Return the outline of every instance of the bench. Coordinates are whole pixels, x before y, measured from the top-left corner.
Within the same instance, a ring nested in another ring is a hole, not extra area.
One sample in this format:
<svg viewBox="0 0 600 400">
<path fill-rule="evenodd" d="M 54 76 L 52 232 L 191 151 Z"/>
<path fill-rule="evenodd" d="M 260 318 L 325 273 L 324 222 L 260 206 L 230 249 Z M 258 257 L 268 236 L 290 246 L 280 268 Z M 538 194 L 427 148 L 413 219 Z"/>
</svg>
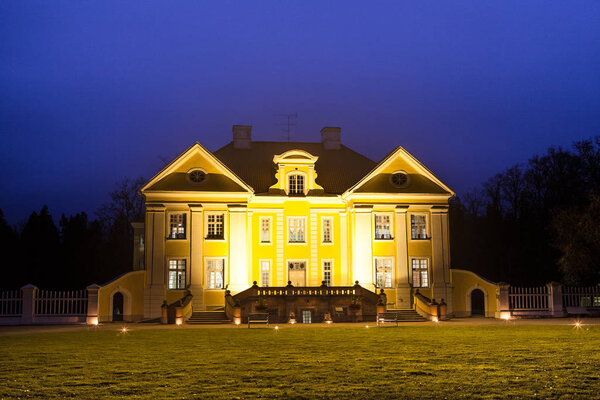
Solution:
<svg viewBox="0 0 600 400">
<path fill-rule="evenodd" d="M 398 314 L 395 312 L 381 312 L 383 313 L 378 313 L 377 318 L 377 326 L 380 326 L 380 324 L 387 323 L 395 323 L 396 327 L 398 326 Z"/>
<path fill-rule="evenodd" d="M 269 327 L 269 314 L 267 313 L 252 313 L 248 315 L 248 328 L 250 328 L 251 324 L 266 324 L 267 327 Z"/>
</svg>

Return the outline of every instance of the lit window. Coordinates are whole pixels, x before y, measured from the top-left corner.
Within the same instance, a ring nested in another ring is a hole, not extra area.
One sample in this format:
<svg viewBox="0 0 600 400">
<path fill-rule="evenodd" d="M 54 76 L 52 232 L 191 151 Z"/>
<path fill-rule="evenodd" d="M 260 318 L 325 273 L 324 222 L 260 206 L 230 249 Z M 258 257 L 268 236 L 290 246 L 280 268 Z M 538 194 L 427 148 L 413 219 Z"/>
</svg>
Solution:
<svg viewBox="0 0 600 400">
<path fill-rule="evenodd" d="M 289 218 L 289 229 L 288 238 L 290 243 L 301 243 L 305 242 L 305 229 L 304 218 L 295 217 L 293 218 Z"/>
<path fill-rule="evenodd" d="M 268 218 L 261 218 L 261 225 L 260 223 L 261 229 L 261 243 L 268 243 L 271 241 L 270 228 L 270 219 Z"/>
<path fill-rule="evenodd" d="M 391 232 L 390 215 L 375 215 L 375 239 L 391 239 Z"/>
<path fill-rule="evenodd" d="M 331 261 L 324 261 L 323 264 L 323 280 L 326 286 L 331 286 L 332 276 L 332 274 Z"/>
<path fill-rule="evenodd" d="M 375 259 L 376 269 L 376 281 L 377 287 L 382 288 L 392 288 L 392 260 L 389 258 L 382 258 L 380 259 Z"/>
<path fill-rule="evenodd" d="M 185 238 L 186 218 L 186 214 L 170 214 L 170 229 L 169 238 L 174 239 L 181 239 Z"/>
<path fill-rule="evenodd" d="M 332 219 L 330 218 L 324 218 L 322 221 L 322 242 L 325 243 L 332 243 Z"/>
<path fill-rule="evenodd" d="M 206 239 L 224 239 L 224 214 L 211 214 L 207 217 L 208 221 L 207 234 Z"/>
<path fill-rule="evenodd" d="M 416 215 L 412 214 L 411 217 L 411 239 L 427 239 L 426 219 L 426 215 Z"/>
<path fill-rule="evenodd" d="M 168 285 L 168 289 L 185 289 L 186 277 L 186 259 L 176 259 L 174 260 L 169 260 Z"/>
<path fill-rule="evenodd" d="M 413 287 L 419 288 L 420 287 L 429 287 L 428 270 L 428 259 L 412 259 Z"/>
<path fill-rule="evenodd" d="M 291 174 L 293 175 L 289 175 L 289 194 L 304 194 L 304 176 L 299 174 Z"/>
<path fill-rule="evenodd" d="M 224 260 L 222 259 L 212 259 L 207 261 L 208 286 L 209 289 L 222 289 L 224 286 L 223 272 Z"/>
<path fill-rule="evenodd" d="M 261 261 L 261 286 L 266 287 L 270 285 L 270 266 L 271 262 L 268 260 L 265 260 Z"/>
</svg>

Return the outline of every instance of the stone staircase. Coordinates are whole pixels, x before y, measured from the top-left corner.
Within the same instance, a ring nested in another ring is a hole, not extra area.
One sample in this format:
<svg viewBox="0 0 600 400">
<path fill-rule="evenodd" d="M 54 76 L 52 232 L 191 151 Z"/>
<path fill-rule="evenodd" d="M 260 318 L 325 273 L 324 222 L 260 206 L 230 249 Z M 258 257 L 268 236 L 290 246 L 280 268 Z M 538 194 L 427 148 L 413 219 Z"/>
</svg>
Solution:
<svg viewBox="0 0 600 400">
<path fill-rule="evenodd" d="M 197 325 L 220 324 L 226 324 L 231 322 L 227 317 L 224 311 L 220 310 L 214 311 L 203 311 L 193 312 L 191 317 L 187 320 L 187 324 Z"/>
<path fill-rule="evenodd" d="M 387 309 L 387 312 L 393 312 L 397 313 L 399 322 L 422 322 L 427 320 L 419 314 L 413 309 Z"/>
</svg>

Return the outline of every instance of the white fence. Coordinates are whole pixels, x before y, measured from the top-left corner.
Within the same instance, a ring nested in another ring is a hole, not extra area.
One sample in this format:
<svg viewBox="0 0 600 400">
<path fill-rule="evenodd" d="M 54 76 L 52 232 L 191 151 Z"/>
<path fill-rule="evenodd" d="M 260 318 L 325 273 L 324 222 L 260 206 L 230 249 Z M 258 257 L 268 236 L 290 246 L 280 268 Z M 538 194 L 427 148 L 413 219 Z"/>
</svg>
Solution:
<svg viewBox="0 0 600 400">
<path fill-rule="evenodd" d="M 18 290 L 0 292 L 0 325 L 52 324 L 86 323 L 91 324 L 98 324 L 98 285 L 90 285 L 85 290 L 65 291 L 58 291 L 40 290 L 32 285 L 27 285 Z"/>
<path fill-rule="evenodd" d="M 87 315 L 87 290 L 69 291 L 58 291 L 38 290 L 35 299 L 35 315 L 59 315 L 82 316 Z"/>
<path fill-rule="evenodd" d="M 20 316 L 22 313 L 22 301 L 21 290 L 14 290 L 10 291 L 6 291 L 0 292 L 0 316 Z"/>
<path fill-rule="evenodd" d="M 547 286 L 535 287 L 516 287 L 510 286 L 509 299 L 510 309 L 513 311 L 528 311 L 532 310 L 541 311 L 549 311 L 548 300 L 549 291 Z"/>
<path fill-rule="evenodd" d="M 562 294 L 564 307 L 580 307 L 584 308 L 595 307 L 600 307 L 600 286 L 592 287 L 574 287 L 564 286 Z"/>
</svg>

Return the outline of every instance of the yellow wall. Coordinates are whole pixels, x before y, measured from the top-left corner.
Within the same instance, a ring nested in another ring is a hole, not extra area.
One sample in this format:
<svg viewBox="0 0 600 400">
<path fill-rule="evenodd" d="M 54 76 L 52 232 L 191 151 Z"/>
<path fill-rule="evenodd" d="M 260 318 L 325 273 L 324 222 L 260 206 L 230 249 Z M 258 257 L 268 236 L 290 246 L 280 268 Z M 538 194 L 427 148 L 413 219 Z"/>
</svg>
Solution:
<svg viewBox="0 0 600 400">
<path fill-rule="evenodd" d="M 453 300 L 454 316 L 461 317 L 470 316 L 470 294 L 472 290 L 479 289 L 483 291 L 485 300 L 486 313 L 486 317 L 494 317 L 497 310 L 497 303 L 498 285 L 485 279 L 470 271 L 457 269 L 451 269 L 451 280 L 453 287 Z"/>
<path fill-rule="evenodd" d="M 144 295 L 145 271 L 141 270 L 127 273 L 108 283 L 101 287 L 98 292 L 98 304 L 99 322 L 112 321 L 112 295 L 118 291 L 122 293 L 124 297 L 124 308 L 123 312 L 125 321 L 135 321 L 143 318 L 144 310 Z M 126 306 L 129 300 L 130 307 Z"/>
</svg>

